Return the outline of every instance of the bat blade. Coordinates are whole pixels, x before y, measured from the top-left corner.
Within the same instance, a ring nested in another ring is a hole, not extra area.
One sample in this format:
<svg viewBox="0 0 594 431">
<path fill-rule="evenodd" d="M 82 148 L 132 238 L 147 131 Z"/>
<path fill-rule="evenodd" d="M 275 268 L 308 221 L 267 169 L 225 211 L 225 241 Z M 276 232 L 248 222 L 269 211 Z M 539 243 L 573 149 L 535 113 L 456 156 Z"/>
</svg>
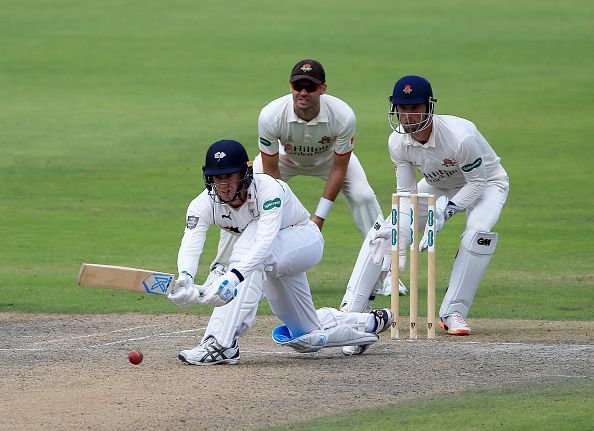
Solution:
<svg viewBox="0 0 594 431">
<path fill-rule="evenodd" d="M 160 294 L 165 295 L 169 293 L 175 284 L 174 275 L 167 273 L 127 267 L 107 265 L 82 263 L 77 280 L 78 284 L 84 286 L 89 286 L 154 294 Z"/>
</svg>

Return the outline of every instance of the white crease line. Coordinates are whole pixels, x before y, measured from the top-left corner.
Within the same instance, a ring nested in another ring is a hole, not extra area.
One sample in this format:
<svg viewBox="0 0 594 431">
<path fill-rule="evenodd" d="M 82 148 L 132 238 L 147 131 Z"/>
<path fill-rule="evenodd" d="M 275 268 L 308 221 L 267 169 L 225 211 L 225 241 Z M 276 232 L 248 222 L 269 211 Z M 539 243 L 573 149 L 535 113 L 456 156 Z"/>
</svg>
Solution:
<svg viewBox="0 0 594 431">
<path fill-rule="evenodd" d="M 467 341 L 456 341 L 428 340 L 394 339 L 396 340 L 386 339 L 382 344 L 388 344 L 392 342 L 401 342 L 425 344 L 431 344 L 450 345 L 452 346 L 460 344 L 467 345 L 500 345 L 504 346 L 508 345 L 513 346 L 544 347 L 556 347 L 554 346 L 565 347 L 594 348 L 594 344 L 549 343 L 512 342 L 495 342 Z"/>
<path fill-rule="evenodd" d="M 84 335 L 68 337 L 58 338 L 60 339 L 37 341 L 29 344 L 31 345 L 42 344 L 53 343 L 72 340 L 88 338 L 104 336 L 116 333 L 131 331 L 141 329 L 158 326 L 154 324 L 152 325 L 146 325 L 135 327 L 118 329 L 104 333 L 96 333 Z"/>
<path fill-rule="evenodd" d="M 207 329 L 204 327 L 200 328 L 197 328 L 185 330 L 164 333 L 160 333 L 152 334 L 147 336 L 130 338 L 122 340 L 113 341 L 111 342 L 93 345 L 86 347 L 89 348 L 95 348 L 108 346 L 118 344 L 122 344 L 127 342 L 136 341 L 147 339 L 155 337 L 163 337 L 178 334 L 201 331 Z"/>
<path fill-rule="evenodd" d="M 590 376 L 584 375 L 546 375 L 546 377 L 565 378 L 572 378 L 583 379 L 590 378 Z"/>
<path fill-rule="evenodd" d="M 41 348 L 0 348 L 0 351 L 16 352 L 21 351 L 45 351 L 49 349 Z"/>
<path fill-rule="evenodd" d="M 268 354 L 279 355 L 290 355 L 303 356 L 307 354 L 288 351 L 260 351 L 244 350 L 240 350 L 240 352 L 252 354 L 257 354 L 264 355 Z"/>
</svg>

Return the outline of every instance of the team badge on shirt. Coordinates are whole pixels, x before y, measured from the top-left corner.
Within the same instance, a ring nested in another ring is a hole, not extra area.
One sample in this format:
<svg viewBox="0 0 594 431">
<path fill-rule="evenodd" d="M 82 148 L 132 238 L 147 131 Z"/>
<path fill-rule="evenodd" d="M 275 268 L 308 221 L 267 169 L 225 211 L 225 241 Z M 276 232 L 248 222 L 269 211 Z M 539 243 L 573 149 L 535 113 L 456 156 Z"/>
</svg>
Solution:
<svg viewBox="0 0 594 431">
<path fill-rule="evenodd" d="M 447 158 L 443 160 L 442 165 L 446 167 L 451 167 L 455 166 L 455 162 L 450 159 L 447 159 Z"/>
<path fill-rule="evenodd" d="M 199 217 L 193 215 L 189 215 L 188 217 L 187 215 L 187 220 L 186 227 L 191 230 L 195 228 L 196 227 L 199 220 Z"/>
<path fill-rule="evenodd" d="M 318 143 L 323 144 L 327 144 L 331 143 L 331 138 L 328 136 L 322 136 L 322 137 Z"/>
</svg>

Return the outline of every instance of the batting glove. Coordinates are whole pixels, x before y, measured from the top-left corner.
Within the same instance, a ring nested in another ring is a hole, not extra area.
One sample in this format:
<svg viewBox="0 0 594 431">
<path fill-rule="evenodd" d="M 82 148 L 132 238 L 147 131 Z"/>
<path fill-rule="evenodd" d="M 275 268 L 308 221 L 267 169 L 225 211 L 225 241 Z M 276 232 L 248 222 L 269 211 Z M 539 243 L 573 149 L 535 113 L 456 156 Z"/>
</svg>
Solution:
<svg viewBox="0 0 594 431">
<path fill-rule="evenodd" d="M 205 287 L 205 291 L 203 296 L 197 301 L 203 304 L 213 304 L 215 307 L 224 305 L 231 301 L 237 294 L 237 287 L 244 279 L 240 272 L 236 269 L 232 269 L 221 276 Z"/>
<path fill-rule="evenodd" d="M 194 280 L 192 276 L 186 271 L 182 271 L 177 279 L 174 287 L 173 292 L 176 292 L 188 287 L 192 286 L 194 284 Z"/>
<path fill-rule="evenodd" d="M 217 263 L 212 266 L 211 271 L 205 281 L 204 284 L 206 286 L 210 285 L 211 283 L 223 275 L 227 272 L 226 267 L 221 264 Z"/>
</svg>

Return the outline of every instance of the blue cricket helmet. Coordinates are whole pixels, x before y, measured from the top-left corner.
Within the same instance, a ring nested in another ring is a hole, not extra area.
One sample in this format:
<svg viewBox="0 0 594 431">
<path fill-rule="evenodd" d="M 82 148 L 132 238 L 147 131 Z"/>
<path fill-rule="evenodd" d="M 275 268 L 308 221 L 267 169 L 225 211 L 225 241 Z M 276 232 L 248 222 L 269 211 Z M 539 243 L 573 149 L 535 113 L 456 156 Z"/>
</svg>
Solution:
<svg viewBox="0 0 594 431">
<path fill-rule="evenodd" d="M 242 144 L 234 140 L 221 140 L 212 144 L 207 151 L 204 166 L 202 167 L 205 178 L 217 175 L 221 175 L 230 174 L 247 170 L 249 162 L 249 158 L 245 149 Z"/>
<path fill-rule="evenodd" d="M 401 78 L 396 82 L 391 96 L 389 96 L 390 107 L 388 115 L 389 123 L 394 132 L 401 134 L 408 134 L 421 132 L 431 125 L 435 107 L 437 100 L 433 96 L 432 88 L 428 80 L 422 77 L 414 75 L 409 75 Z M 406 126 L 401 126 L 400 115 L 408 113 L 401 112 L 397 112 L 396 105 L 425 105 L 427 108 L 424 117 L 420 122 L 412 123 L 407 122 Z M 405 131 L 406 127 L 409 131 Z"/>
<path fill-rule="evenodd" d="M 428 80 L 422 77 L 414 75 L 409 75 L 401 78 L 397 81 L 394 87 L 393 92 L 389 99 L 393 105 L 412 105 L 425 104 L 429 105 L 433 98 L 432 88 Z"/>
<path fill-rule="evenodd" d="M 250 160 L 246 151 L 242 144 L 234 140 L 221 140 L 212 144 L 207 151 L 204 165 L 202 168 L 205 185 L 211 197 L 215 202 L 224 203 L 228 203 L 238 199 L 243 200 L 242 195 L 244 191 L 250 186 L 253 178 L 253 172 Z M 233 174 L 237 172 L 241 173 L 242 177 L 239 181 L 240 184 L 235 194 L 231 199 L 227 200 L 218 195 L 214 181 L 212 176 Z"/>
</svg>

